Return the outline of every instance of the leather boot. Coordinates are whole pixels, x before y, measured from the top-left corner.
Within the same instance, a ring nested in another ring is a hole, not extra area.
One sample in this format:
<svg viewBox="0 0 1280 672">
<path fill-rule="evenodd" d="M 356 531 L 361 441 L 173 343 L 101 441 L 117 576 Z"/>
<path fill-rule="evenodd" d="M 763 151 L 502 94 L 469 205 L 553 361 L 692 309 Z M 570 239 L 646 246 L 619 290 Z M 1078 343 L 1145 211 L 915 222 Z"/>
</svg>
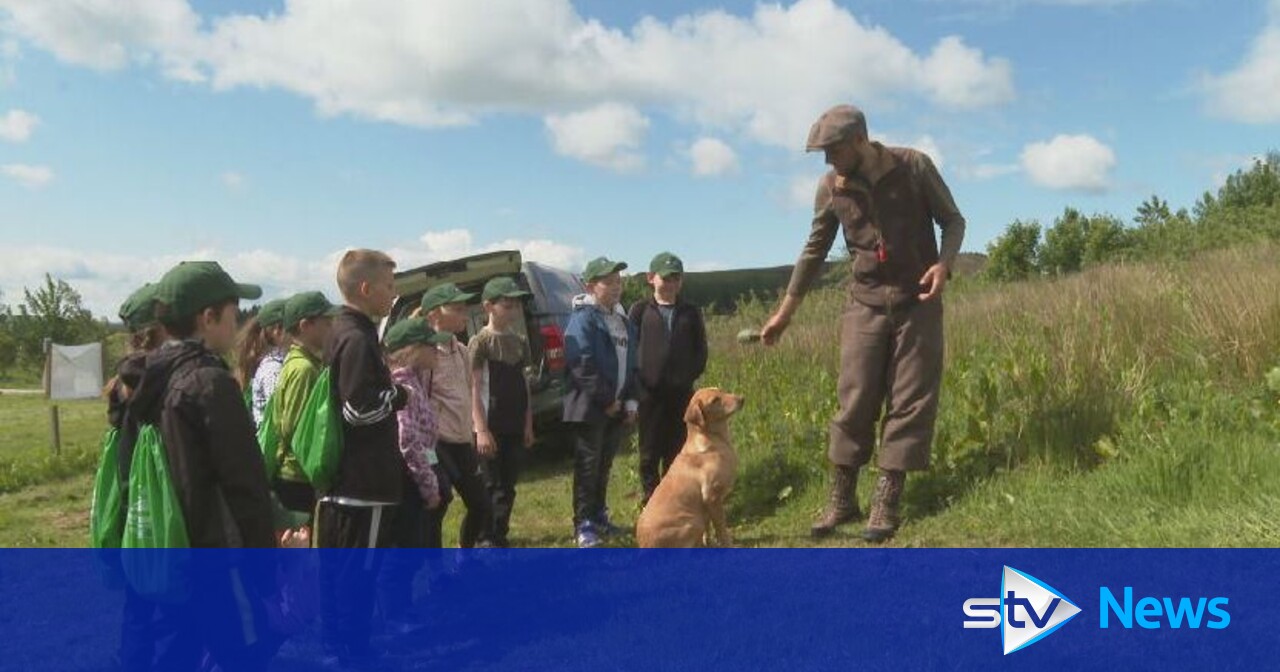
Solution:
<svg viewBox="0 0 1280 672">
<path fill-rule="evenodd" d="M 839 465 L 833 465 L 829 498 L 824 511 L 811 527 L 811 535 L 816 538 L 824 537 L 832 533 L 838 525 L 856 520 L 861 517 L 856 498 L 856 488 L 858 468 Z"/>
<path fill-rule="evenodd" d="M 906 475 L 904 471 L 882 469 L 878 478 L 872 500 L 867 526 L 861 535 L 864 540 L 874 543 L 884 542 L 893 537 L 900 523 L 899 505 L 905 482 Z"/>
</svg>

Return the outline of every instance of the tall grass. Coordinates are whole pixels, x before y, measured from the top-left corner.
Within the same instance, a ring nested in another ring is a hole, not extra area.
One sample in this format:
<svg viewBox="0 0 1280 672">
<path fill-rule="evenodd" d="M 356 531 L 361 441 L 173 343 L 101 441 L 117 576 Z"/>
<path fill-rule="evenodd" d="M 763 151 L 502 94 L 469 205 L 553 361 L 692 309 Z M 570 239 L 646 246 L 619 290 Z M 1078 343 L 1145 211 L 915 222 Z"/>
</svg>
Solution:
<svg viewBox="0 0 1280 672">
<path fill-rule="evenodd" d="M 1178 264 L 1139 264 L 1103 267 L 1062 279 L 993 286 L 952 286 L 946 305 L 946 369 L 931 471 L 912 478 L 908 511 L 918 516 L 946 510 L 995 476 L 1020 470 L 1042 474 L 1086 474 L 1104 465 L 1153 497 L 1210 502 L 1232 487 L 1280 493 L 1280 481 L 1264 482 L 1249 475 L 1280 472 L 1280 453 L 1264 439 L 1275 403 L 1258 405 L 1265 372 L 1280 361 L 1280 269 L 1274 263 L 1277 247 L 1264 246 L 1211 253 Z M 715 320 L 710 330 L 714 354 L 706 382 L 745 393 L 751 400 L 737 427 L 744 459 L 739 505 L 745 515 L 771 511 L 798 493 L 808 492 L 803 505 L 816 510 L 821 496 L 827 424 L 835 411 L 835 381 L 838 374 L 838 319 L 846 300 L 842 291 L 826 290 L 810 296 L 780 345 L 772 349 L 738 345 L 732 338 L 739 328 L 761 324 L 772 306 L 748 300 L 734 317 Z M 1253 408 L 1240 418 L 1226 411 Z"/>
</svg>

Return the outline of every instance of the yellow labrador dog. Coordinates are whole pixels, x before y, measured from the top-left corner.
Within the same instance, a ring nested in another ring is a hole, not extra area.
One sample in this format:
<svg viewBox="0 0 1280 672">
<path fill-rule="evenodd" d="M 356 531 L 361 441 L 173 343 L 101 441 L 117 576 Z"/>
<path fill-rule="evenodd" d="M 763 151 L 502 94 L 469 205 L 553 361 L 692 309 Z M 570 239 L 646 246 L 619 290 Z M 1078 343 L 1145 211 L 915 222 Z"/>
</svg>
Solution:
<svg viewBox="0 0 1280 672">
<path fill-rule="evenodd" d="M 731 442 L 728 421 L 744 404 L 743 398 L 714 388 L 703 388 L 693 396 L 685 415 L 688 433 L 684 446 L 654 492 L 637 521 L 636 538 L 640 548 L 689 548 L 711 541 L 712 529 L 718 546 L 731 546 L 732 542 L 725 515 L 725 503 L 735 483 L 738 459 Z"/>
</svg>

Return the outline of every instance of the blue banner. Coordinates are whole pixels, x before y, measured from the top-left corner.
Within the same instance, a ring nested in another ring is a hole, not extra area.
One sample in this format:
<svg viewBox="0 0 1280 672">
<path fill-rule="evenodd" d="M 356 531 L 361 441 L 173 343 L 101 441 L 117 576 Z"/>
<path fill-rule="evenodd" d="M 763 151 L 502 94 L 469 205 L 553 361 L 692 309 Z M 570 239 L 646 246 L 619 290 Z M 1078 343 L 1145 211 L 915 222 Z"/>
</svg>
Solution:
<svg viewBox="0 0 1280 672">
<path fill-rule="evenodd" d="M 0 670 L 109 670 L 126 661 L 149 660 L 154 668 L 316 670 L 326 657 L 355 650 L 389 670 L 605 670 L 772 669 L 796 670 L 1135 669 L 1273 669 L 1280 658 L 1280 642 L 1273 623 L 1280 614 L 1280 550 L 996 550 L 733 550 L 657 551 L 597 550 L 355 551 L 129 551 L 114 559 L 89 550 L 3 550 L 0 560 Z M 240 643 L 256 649 L 245 658 Z"/>
</svg>

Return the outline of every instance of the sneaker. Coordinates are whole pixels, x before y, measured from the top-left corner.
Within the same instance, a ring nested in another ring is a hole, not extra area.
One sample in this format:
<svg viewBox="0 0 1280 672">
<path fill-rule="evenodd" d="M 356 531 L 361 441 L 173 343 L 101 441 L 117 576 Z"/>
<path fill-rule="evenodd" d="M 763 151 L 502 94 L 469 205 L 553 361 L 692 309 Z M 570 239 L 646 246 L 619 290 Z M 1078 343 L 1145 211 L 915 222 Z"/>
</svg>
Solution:
<svg viewBox="0 0 1280 672">
<path fill-rule="evenodd" d="M 602 541 L 593 524 L 589 522 L 585 522 L 578 526 L 576 534 L 576 543 L 579 548 L 594 548 L 600 546 Z"/>
<path fill-rule="evenodd" d="M 607 513 L 595 521 L 594 526 L 601 537 L 606 539 L 616 537 L 623 533 L 623 530 L 612 523 Z"/>
</svg>

